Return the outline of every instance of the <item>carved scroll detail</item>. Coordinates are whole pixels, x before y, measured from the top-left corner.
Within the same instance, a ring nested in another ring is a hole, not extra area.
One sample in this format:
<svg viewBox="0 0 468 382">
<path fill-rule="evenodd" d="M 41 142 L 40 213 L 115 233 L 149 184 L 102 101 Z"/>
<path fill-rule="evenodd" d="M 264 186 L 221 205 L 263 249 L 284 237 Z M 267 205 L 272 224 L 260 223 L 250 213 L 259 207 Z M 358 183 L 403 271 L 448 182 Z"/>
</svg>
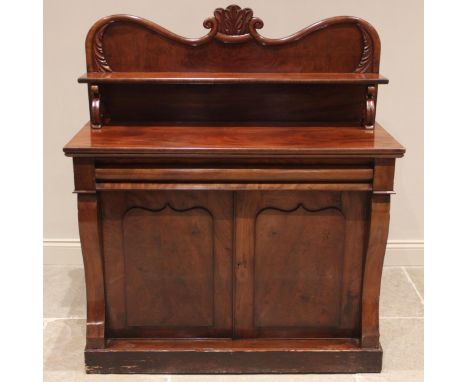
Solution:
<svg viewBox="0 0 468 382">
<path fill-rule="evenodd" d="M 218 32 L 227 35 L 243 35 L 249 33 L 249 24 L 253 16 L 253 12 L 252 9 L 248 8 L 241 9 L 238 5 L 230 5 L 225 9 L 221 8 L 217 8 L 214 12 L 215 17 L 218 22 Z"/>
<path fill-rule="evenodd" d="M 93 49 L 94 53 L 94 58 L 95 64 L 99 72 L 113 72 L 109 65 L 106 59 L 103 47 L 103 35 L 110 23 L 109 23 L 102 26 L 96 34 L 95 36 Z"/>
<path fill-rule="evenodd" d="M 363 48 L 361 58 L 359 63 L 354 72 L 360 73 L 364 73 L 368 71 L 372 63 L 373 53 L 373 49 L 372 40 L 367 30 L 362 27 L 361 24 L 356 24 L 361 32 L 363 41 Z"/>
<path fill-rule="evenodd" d="M 100 103 L 100 98 L 99 87 L 96 85 L 91 85 L 90 87 L 91 99 L 91 127 L 94 128 L 101 128 L 102 126 L 102 117 Z"/>
<path fill-rule="evenodd" d="M 366 105 L 365 124 L 365 128 L 368 129 L 373 129 L 375 124 L 376 108 L 376 103 L 377 87 L 374 85 L 367 87 Z"/>
</svg>

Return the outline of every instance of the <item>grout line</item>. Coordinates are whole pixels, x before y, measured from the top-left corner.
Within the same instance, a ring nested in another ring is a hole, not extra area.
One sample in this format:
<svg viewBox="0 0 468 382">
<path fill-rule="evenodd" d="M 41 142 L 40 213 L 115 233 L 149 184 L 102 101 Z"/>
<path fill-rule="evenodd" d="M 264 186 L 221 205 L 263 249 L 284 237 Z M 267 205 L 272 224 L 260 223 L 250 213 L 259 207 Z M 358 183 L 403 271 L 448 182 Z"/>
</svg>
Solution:
<svg viewBox="0 0 468 382">
<path fill-rule="evenodd" d="M 356 382 L 360 382 L 360 378 L 358 374 L 353 375 L 355 376 L 355 378 Z"/>
<path fill-rule="evenodd" d="M 406 276 L 408 280 L 414 289 L 419 298 L 421 303 L 424 305 L 424 301 L 423 298 L 417 288 L 415 284 L 411 278 L 409 274 L 405 268 L 406 267 L 401 267 L 401 268 L 403 272 Z"/>
<path fill-rule="evenodd" d="M 47 323 L 55 321 L 64 320 L 86 320 L 86 317 L 82 316 L 83 317 L 77 316 L 73 316 L 69 317 L 43 317 L 44 324 L 45 323 Z M 381 316 L 378 318 L 383 319 L 422 319 L 425 317 L 421 316 Z"/>
<path fill-rule="evenodd" d="M 82 262 L 75 262 L 61 263 L 43 262 L 43 267 L 65 267 L 69 268 L 71 267 L 80 269 L 84 269 L 84 266 Z M 422 269 L 425 267 L 422 265 L 388 265 L 384 264 L 383 269 L 396 269 L 400 268 L 404 266 L 406 268 L 418 269 L 418 268 Z"/>
<path fill-rule="evenodd" d="M 45 317 L 44 316 L 43 321 L 47 323 L 55 321 L 64 320 L 86 320 L 86 317 Z"/>
<path fill-rule="evenodd" d="M 43 263 L 43 266 L 46 267 L 69 267 L 80 268 L 84 268 L 83 264 L 64 263 L 63 264 L 55 263 Z"/>
<path fill-rule="evenodd" d="M 390 316 L 381 316 L 380 319 L 424 319 L 424 316 Z"/>
</svg>

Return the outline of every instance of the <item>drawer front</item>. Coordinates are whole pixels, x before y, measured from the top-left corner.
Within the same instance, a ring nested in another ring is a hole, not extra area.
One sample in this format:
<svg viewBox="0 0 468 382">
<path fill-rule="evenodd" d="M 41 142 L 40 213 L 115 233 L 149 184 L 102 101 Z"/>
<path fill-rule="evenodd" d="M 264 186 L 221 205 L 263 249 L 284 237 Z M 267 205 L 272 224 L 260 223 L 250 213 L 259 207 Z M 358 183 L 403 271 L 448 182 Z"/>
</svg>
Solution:
<svg viewBox="0 0 468 382">
<path fill-rule="evenodd" d="M 205 181 L 230 182 L 261 182 L 265 181 L 286 182 L 360 182 L 364 183 L 372 180 L 373 172 L 372 168 L 346 167 L 331 167 L 327 168 L 96 168 L 96 179 L 99 181 L 126 181 L 183 182 L 201 182 Z"/>
<path fill-rule="evenodd" d="M 224 190 L 228 191 L 245 190 L 317 190 L 368 191 L 372 190 L 373 168 L 367 165 L 318 165 L 305 167 L 272 167 L 266 166 L 232 167 L 176 167 L 150 166 L 144 167 L 126 166 L 104 166 L 96 168 L 96 189 L 101 190 Z"/>
</svg>

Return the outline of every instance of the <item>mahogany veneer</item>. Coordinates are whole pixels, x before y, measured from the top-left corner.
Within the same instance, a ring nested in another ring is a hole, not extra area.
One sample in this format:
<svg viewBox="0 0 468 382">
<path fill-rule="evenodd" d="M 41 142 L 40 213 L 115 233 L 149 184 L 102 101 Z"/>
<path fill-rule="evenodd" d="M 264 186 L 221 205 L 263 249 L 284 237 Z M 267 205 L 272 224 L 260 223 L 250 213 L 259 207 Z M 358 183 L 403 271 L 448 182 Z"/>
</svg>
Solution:
<svg viewBox="0 0 468 382">
<path fill-rule="evenodd" d="M 87 373 L 252 373 L 379 372 L 382 366 L 382 351 L 379 341 L 379 305 L 380 283 L 387 238 L 395 159 L 404 155 L 405 149 L 375 121 L 378 86 L 389 82 L 379 74 L 380 40 L 372 25 L 356 17 L 336 17 L 319 22 L 283 39 L 268 39 L 257 32 L 264 24 L 250 9 L 229 6 L 203 22 L 209 33 L 198 39 L 183 38 L 149 21 L 133 16 L 119 15 L 102 18 L 90 29 L 86 41 L 87 73 L 78 80 L 88 85 L 90 120 L 63 149 L 73 159 L 80 233 L 86 277 L 87 313 L 85 360 Z"/>
<path fill-rule="evenodd" d="M 228 84 L 254 83 L 257 84 L 266 83 L 270 84 L 274 83 L 307 84 L 386 84 L 390 81 L 384 77 L 375 73 L 262 73 L 223 73 L 201 72 L 197 73 L 193 72 L 119 72 L 115 73 L 103 72 L 91 72 L 81 76 L 78 80 L 79 83 L 107 84 L 135 84 L 139 83 L 150 84 Z"/>
</svg>

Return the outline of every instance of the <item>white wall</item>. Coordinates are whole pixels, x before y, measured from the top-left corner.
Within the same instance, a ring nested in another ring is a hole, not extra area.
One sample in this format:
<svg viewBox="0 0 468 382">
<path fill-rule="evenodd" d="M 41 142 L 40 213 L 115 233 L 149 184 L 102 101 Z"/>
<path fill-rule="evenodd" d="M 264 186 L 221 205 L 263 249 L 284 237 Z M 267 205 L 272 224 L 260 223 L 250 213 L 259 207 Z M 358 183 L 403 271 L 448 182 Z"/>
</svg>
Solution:
<svg viewBox="0 0 468 382">
<path fill-rule="evenodd" d="M 283 37 L 323 18 L 340 15 L 351 15 L 367 19 L 377 30 L 382 41 L 381 73 L 390 79 L 390 85 L 380 86 L 377 120 L 407 148 L 407 155 L 397 162 L 395 189 L 398 193 L 393 197 L 390 233 L 390 249 L 386 258 L 393 256 L 392 264 L 417 264 L 421 262 L 423 231 L 423 0 L 407 1 L 403 0 L 385 1 L 365 0 L 301 1 L 261 0 L 244 1 L 238 0 L 237 5 L 253 8 L 255 15 L 263 19 L 265 25 L 261 33 L 270 37 Z M 76 198 L 73 192 L 72 160 L 63 156 L 62 147 L 88 119 L 87 96 L 85 86 L 77 83 L 75 79 L 85 71 L 85 59 L 84 42 L 87 31 L 96 20 L 103 16 L 120 13 L 134 14 L 151 20 L 175 32 L 188 37 L 198 37 L 206 33 L 201 23 L 217 7 L 224 7 L 232 3 L 219 0 L 177 0 L 167 1 L 141 0 L 84 0 L 78 1 L 44 0 L 44 218 L 45 260 L 49 262 L 75 262 L 79 254 L 76 209 Z"/>
</svg>

